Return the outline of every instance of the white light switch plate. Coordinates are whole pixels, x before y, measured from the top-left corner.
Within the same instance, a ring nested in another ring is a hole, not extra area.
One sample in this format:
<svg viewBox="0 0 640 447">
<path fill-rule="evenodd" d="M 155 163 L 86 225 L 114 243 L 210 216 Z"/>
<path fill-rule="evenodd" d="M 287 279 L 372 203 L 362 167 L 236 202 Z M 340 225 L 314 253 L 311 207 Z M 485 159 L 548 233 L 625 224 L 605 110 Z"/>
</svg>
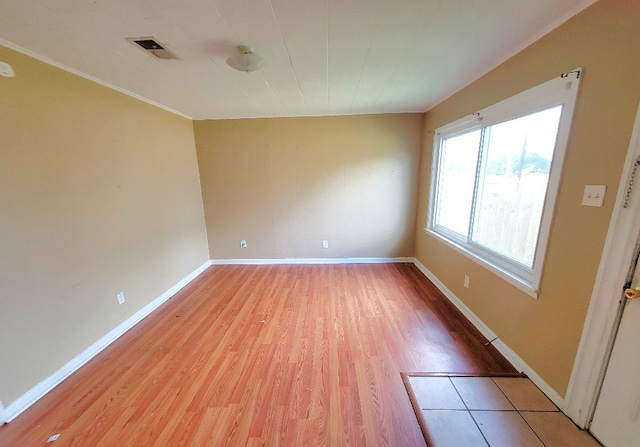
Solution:
<svg viewBox="0 0 640 447">
<path fill-rule="evenodd" d="M 606 190 L 606 185 L 585 185 L 584 193 L 582 203 L 583 206 L 599 207 L 603 207 L 604 198 Z"/>
</svg>

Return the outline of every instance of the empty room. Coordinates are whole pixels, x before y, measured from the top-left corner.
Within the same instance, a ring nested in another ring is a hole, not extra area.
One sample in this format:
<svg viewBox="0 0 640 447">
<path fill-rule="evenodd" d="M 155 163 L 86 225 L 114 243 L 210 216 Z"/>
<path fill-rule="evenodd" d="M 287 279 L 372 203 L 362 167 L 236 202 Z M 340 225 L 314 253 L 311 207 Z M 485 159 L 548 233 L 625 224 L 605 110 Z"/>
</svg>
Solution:
<svg viewBox="0 0 640 447">
<path fill-rule="evenodd" d="M 640 228 L 640 4 L 635 0 L 366 1 L 362 0 L 66 0 L 54 2 L 0 0 L 0 447 L 61 446 L 581 446 L 628 447 L 640 445 Z"/>
</svg>

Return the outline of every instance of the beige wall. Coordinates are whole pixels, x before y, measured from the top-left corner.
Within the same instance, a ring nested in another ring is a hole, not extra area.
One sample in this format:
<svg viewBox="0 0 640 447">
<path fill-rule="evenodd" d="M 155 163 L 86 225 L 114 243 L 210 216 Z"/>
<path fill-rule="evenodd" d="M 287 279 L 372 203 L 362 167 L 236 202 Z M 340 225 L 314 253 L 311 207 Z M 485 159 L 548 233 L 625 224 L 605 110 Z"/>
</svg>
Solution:
<svg viewBox="0 0 640 447">
<path fill-rule="evenodd" d="M 245 258 L 383 257 L 412 256 L 414 247 L 416 191 L 422 123 L 422 114 L 400 114 L 329 117 L 207 121 L 195 121 L 194 125 L 211 256 L 215 259 Z M 246 240 L 248 245 L 244 250 L 239 247 L 239 240 Z M 329 241 L 329 249 L 323 249 L 321 245 L 324 239 Z"/>
<path fill-rule="evenodd" d="M 420 178 L 416 249 L 417 258 L 434 273 L 562 396 L 566 391 L 593 286 L 640 95 L 640 3 L 635 0 L 601 0 L 522 52 L 427 113 L 425 124 L 426 129 Z M 454 251 L 425 232 L 433 137 L 429 131 L 554 77 L 575 67 L 585 67 L 584 75 L 573 124 L 542 281 L 539 299 L 532 299 L 474 262 Z M 604 184 L 608 186 L 604 208 L 581 207 L 584 184 Z M 471 277 L 471 288 L 462 287 L 465 273 Z"/>
<path fill-rule="evenodd" d="M 0 79 L 0 399 L 7 405 L 207 260 L 207 233 L 211 258 L 366 257 L 409 256 L 413 253 L 476 313 L 560 394 L 565 392 L 588 305 L 640 93 L 640 4 L 634 0 L 602 0 L 426 114 L 423 145 L 421 114 L 190 122 L 0 46 L 0 59 L 13 65 L 17 77 Z M 532 299 L 424 232 L 433 138 L 428 131 L 580 66 L 586 68 L 565 166 L 539 299 Z M 606 184 L 609 188 L 603 209 L 579 206 L 584 184 Z M 196 145 L 207 223 L 205 230 L 196 158 Z M 124 290 L 128 302 L 119 307 L 114 296 Z M 471 289 L 462 287 L 464 274 L 471 276 Z M 330 249 L 321 249 L 321 240 L 329 239 Z M 247 240 L 248 248 L 240 249 L 239 240 Z"/>
<path fill-rule="evenodd" d="M 16 71 L 16 78 L 0 78 L 0 281 L 0 398 L 6 405 L 11 403 L 141 308 L 208 260 L 206 236 L 192 126 L 191 122 L 0 46 L 0 60 L 10 63 Z M 124 290 L 126 303 L 119 307 L 115 296 Z"/>
</svg>

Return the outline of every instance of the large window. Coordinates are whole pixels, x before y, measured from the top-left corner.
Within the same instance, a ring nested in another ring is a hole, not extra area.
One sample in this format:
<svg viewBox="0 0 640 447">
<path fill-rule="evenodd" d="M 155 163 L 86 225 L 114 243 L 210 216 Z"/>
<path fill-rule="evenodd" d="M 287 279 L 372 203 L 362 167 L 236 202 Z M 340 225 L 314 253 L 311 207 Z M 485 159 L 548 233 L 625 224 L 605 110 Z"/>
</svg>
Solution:
<svg viewBox="0 0 640 447">
<path fill-rule="evenodd" d="M 532 296 L 537 296 L 555 200 L 581 72 L 575 70 L 435 131 L 431 196 L 427 230 L 488 267 Z"/>
</svg>

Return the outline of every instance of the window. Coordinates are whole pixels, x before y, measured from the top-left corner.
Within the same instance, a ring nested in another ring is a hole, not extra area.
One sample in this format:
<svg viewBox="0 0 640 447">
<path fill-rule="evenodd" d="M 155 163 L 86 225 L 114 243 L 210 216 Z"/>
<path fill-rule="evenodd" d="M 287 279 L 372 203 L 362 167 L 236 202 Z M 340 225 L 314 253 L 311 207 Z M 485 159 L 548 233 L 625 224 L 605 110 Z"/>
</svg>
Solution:
<svg viewBox="0 0 640 447">
<path fill-rule="evenodd" d="M 457 121 L 436 130 L 434 142 L 434 157 L 427 231 L 486 266 L 532 296 L 537 296 L 547 242 L 581 71 L 575 70 L 485 109 L 468 118 Z"/>
</svg>

